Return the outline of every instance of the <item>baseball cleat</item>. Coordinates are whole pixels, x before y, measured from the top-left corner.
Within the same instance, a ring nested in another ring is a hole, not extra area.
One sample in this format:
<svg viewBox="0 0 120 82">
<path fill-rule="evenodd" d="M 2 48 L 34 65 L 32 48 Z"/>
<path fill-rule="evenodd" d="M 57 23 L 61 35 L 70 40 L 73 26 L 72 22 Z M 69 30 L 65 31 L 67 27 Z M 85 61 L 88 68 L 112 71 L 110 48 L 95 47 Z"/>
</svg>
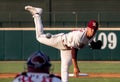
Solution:
<svg viewBox="0 0 120 82">
<path fill-rule="evenodd" d="M 32 15 L 39 14 L 39 15 L 42 14 L 42 8 L 40 8 L 29 6 L 25 6 L 25 10 L 29 11 Z"/>
</svg>

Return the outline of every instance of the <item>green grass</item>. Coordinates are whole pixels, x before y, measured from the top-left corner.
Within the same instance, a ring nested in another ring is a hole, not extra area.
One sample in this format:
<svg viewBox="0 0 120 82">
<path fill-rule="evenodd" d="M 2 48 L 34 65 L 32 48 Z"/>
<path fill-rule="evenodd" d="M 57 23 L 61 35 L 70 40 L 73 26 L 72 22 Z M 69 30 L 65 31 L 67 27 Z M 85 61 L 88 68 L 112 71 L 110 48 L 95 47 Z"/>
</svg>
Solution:
<svg viewBox="0 0 120 82">
<path fill-rule="evenodd" d="M 0 79 L 0 82 L 12 82 L 14 80 L 12 78 L 9 78 L 5 79 Z"/>
<path fill-rule="evenodd" d="M 93 62 L 87 61 L 80 61 L 78 62 L 80 70 L 80 71 L 84 73 L 120 73 L 120 61 L 113 62 L 111 61 L 112 62 L 105 61 L 107 62 L 103 61 L 105 62 L 95 61 L 91 61 Z M 26 65 L 24 61 L 0 61 L 0 73 L 19 73 L 26 70 Z M 70 78 L 69 81 L 72 82 L 120 82 L 120 78 Z M 60 73 L 60 62 L 56 61 L 58 62 L 52 61 L 53 67 L 52 65 L 51 72 L 56 73 Z M 9 79 L 0 79 L 0 82 L 11 82 L 12 80 L 12 78 L 7 78 Z M 73 66 L 71 66 L 69 70 L 71 72 L 73 72 Z"/>
<path fill-rule="evenodd" d="M 25 70 L 26 66 L 25 62 L 23 61 L 0 61 L 0 73 L 17 73 Z"/>
<path fill-rule="evenodd" d="M 87 61 L 81 61 L 77 63 L 79 63 L 79 67 L 81 71 L 81 72 L 94 73 L 120 73 L 120 62 L 109 62 L 105 61 L 107 62 L 103 61 L 105 62 L 99 61 L 91 61 L 93 62 Z M 72 71 L 73 67 L 71 65 L 70 71 Z"/>
</svg>

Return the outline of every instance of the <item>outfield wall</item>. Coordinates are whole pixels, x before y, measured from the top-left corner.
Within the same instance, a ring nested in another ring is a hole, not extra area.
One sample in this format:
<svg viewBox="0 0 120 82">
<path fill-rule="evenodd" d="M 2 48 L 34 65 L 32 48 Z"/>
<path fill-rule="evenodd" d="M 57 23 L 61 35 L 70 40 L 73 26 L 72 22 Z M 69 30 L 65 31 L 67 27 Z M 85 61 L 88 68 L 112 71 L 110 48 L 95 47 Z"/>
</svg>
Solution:
<svg viewBox="0 0 120 82">
<path fill-rule="evenodd" d="M 42 50 L 44 53 L 49 55 L 52 61 L 53 60 L 60 60 L 59 50 L 56 49 L 39 43 L 40 42 L 37 42 L 35 35 L 35 29 L 33 28 L 0 28 L 0 39 L 1 37 L 0 44 L 0 60 L 22 60 L 26 59 L 29 55 L 35 51 L 40 50 Z M 103 41 L 103 45 L 101 50 L 92 50 L 87 46 L 83 49 L 79 50 L 78 56 L 78 60 L 120 60 L 120 45 L 119 41 L 120 39 L 119 34 L 120 28 L 100 28 L 96 36 L 96 39 L 94 40 L 101 40 Z M 78 28 L 45 28 L 45 33 L 49 32 L 53 34 L 59 33 L 61 32 L 65 32 L 65 33 L 69 31 Z"/>
</svg>

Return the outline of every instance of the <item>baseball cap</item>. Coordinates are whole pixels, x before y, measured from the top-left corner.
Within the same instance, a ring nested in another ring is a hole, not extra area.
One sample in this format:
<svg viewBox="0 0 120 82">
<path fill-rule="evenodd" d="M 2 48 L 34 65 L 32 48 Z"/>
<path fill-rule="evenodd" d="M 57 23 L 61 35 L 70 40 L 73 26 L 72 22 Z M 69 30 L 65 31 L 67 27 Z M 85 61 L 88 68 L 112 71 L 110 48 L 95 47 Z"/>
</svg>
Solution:
<svg viewBox="0 0 120 82">
<path fill-rule="evenodd" d="M 98 22 L 94 20 L 90 20 L 87 25 L 87 27 L 97 30 L 98 28 Z"/>
<path fill-rule="evenodd" d="M 37 68 L 41 68 L 47 66 L 51 66 L 50 60 L 49 57 L 40 51 L 37 51 L 35 52 L 29 57 L 27 61 L 27 65 L 28 67 Z"/>
</svg>

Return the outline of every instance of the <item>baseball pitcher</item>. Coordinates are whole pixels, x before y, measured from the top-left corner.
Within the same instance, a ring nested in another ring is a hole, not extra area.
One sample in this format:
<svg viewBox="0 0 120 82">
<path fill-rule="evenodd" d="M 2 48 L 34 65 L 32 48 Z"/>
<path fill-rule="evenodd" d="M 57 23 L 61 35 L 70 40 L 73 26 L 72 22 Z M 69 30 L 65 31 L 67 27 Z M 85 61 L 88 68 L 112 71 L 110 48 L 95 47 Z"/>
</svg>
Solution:
<svg viewBox="0 0 120 82">
<path fill-rule="evenodd" d="M 92 20 L 88 23 L 87 28 L 81 29 L 82 30 L 77 30 L 64 34 L 66 33 L 62 33 L 56 34 L 54 35 L 49 33 L 45 34 L 43 30 L 42 20 L 41 17 L 42 9 L 40 8 L 38 8 L 30 6 L 25 6 L 25 10 L 29 11 L 32 15 L 34 19 L 36 34 L 36 38 L 40 43 L 56 48 L 60 50 L 61 62 L 61 72 L 62 82 L 68 82 L 68 70 L 71 64 L 71 60 L 72 61 L 74 68 L 74 75 L 76 78 L 79 72 L 80 72 L 77 62 L 77 53 L 78 49 L 80 49 L 84 47 L 86 45 L 92 42 L 96 32 L 97 32 L 98 28 L 98 23 L 94 20 Z"/>
</svg>

